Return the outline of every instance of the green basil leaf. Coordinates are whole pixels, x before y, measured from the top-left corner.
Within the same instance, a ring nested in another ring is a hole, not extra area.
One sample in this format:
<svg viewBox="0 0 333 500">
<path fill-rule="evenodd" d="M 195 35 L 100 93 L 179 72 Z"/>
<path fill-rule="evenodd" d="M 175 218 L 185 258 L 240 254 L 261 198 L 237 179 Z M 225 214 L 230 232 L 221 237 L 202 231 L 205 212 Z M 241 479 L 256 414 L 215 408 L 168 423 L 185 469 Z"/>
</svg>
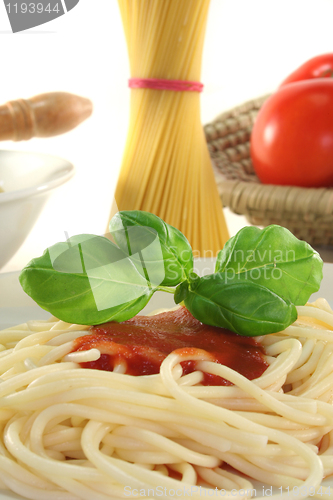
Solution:
<svg viewBox="0 0 333 500">
<path fill-rule="evenodd" d="M 194 272 L 191 272 L 188 278 L 189 286 L 190 290 L 194 291 L 198 285 L 201 281 L 201 279 L 199 275 Z"/>
<path fill-rule="evenodd" d="M 70 323 L 87 324 L 91 325 L 111 321 L 122 321 L 132 318 L 145 307 L 155 290 L 124 252 L 105 237 L 90 235 L 80 235 L 69 238 L 66 242 L 57 244 L 47 249 L 41 257 L 34 259 L 25 267 L 20 275 L 20 282 L 25 292 L 29 295 L 43 308 L 58 318 Z"/>
<path fill-rule="evenodd" d="M 266 287 L 272 291 L 297 305 L 304 305 L 312 294 L 319 290 L 323 274 L 322 269 L 323 263 L 318 253 L 305 242 L 299 240 L 288 230 L 280 226 L 272 225 L 262 230 L 256 227 L 245 227 L 227 242 L 223 249 L 218 254 L 215 271 L 226 273 L 228 277 L 228 282 L 236 282 L 251 281 Z"/>
<path fill-rule="evenodd" d="M 280 331 L 284 329 L 296 320 L 297 314 L 295 306 L 261 285 L 253 282 L 235 282 L 226 284 L 226 276 L 221 273 L 204 276 L 197 285 L 194 291 L 190 290 L 184 301 L 185 305 L 195 318 L 203 323 L 214 326 L 226 328 L 241 335 L 250 336 L 263 335 Z"/>
<path fill-rule="evenodd" d="M 123 251 L 129 255 L 134 263 L 139 262 L 140 266 L 143 261 L 145 266 L 144 270 L 152 284 L 164 286 L 176 286 L 185 279 L 193 269 L 193 255 L 191 247 L 188 241 L 180 231 L 166 223 L 156 215 L 142 211 L 120 211 L 111 219 L 109 229 L 117 244 Z M 158 238 L 159 245 L 156 244 L 156 238 Z M 161 267 L 163 271 L 161 278 Z"/>
<path fill-rule="evenodd" d="M 189 285 L 188 281 L 184 281 L 178 285 L 175 291 L 174 298 L 175 303 L 178 304 L 184 301 L 187 296 L 188 296 L 189 290 Z"/>
</svg>

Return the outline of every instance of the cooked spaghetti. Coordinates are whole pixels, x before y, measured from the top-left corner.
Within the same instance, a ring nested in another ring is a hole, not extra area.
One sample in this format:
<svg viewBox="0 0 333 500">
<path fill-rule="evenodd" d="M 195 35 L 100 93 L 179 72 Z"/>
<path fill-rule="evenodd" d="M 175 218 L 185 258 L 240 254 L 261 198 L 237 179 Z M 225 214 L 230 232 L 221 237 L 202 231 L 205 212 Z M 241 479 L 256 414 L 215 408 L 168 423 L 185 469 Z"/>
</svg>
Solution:
<svg viewBox="0 0 333 500">
<path fill-rule="evenodd" d="M 199 93 L 195 92 L 133 88 L 131 92 L 131 110 L 129 130 L 123 161 L 115 194 L 118 210 L 138 209 L 154 213 L 184 233 L 196 252 L 215 255 L 229 238 L 201 122 Z M 191 0 L 118 0 L 125 32 L 129 55 L 131 76 L 137 78 L 171 79 L 187 81 L 200 81 L 201 62 L 206 22 L 210 0 L 195 1 Z"/>
<path fill-rule="evenodd" d="M 52 318 L 48 321 L 35 321 L 0 331 L 0 368 L 1 372 L 0 399 L 1 440 L 0 445 L 0 485 L 30 499 L 86 499 L 106 500 L 131 497 L 176 496 L 200 498 L 204 495 L 222 495 L 227 498 L 246 498 L 254 494 L 250 478 L 278 488 L 277 498 L 290 495 L 291 488 L 301 498 L 309 495 L 324 499 L 330 495 L 321 485 L 324 477 L 333 473 L 333 409 L 332 405 L 333 381 L 333 313 L 326 302 L 321 299 L 314 304 L 298 308 L 299 318 L 297 322 L 280 333 L 257 338 L 265 350 L 268 367 L 258 379 L 250 380 L 230 368 L 212 361 L 212 355 L 203 350 L 175 350 L 165 357 L 158 374 L 146 376 L 126 375 L 126 368 L 120 362 L 112 372 L 81 368 L 81 364 L 97 360 L 102 353 L 95 348 L 73 352 L 76 340 L 91 333 L 88 327 L 67 324 Z M 201 384 L 204 372 L 217 375 L 231 382 L 231 386 L 205 386 Z M 184 376 L 180 363 L 187 360 L 196 361 L 196 370 Z"/>
</svg>

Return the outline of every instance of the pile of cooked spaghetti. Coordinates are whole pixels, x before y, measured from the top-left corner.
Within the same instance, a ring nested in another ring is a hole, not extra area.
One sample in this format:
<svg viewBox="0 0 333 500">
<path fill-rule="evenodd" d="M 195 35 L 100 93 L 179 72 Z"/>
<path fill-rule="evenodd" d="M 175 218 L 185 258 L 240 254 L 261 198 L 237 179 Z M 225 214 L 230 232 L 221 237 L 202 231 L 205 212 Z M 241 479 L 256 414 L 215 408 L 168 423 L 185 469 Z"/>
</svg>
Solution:
<svg viewBox="0 0 333 500">
<path fill-rule="evenodd" d="M 333 473 L 333 313 L 326 301 L 319 299 L 315 304 L 298 307 L 298 321 L 280 333 L 255 338 L 264 348 L 268 367 L 258 379 L 249 380 L 232 369 L 212 361 L 209 353 L 189 349 L 185 352 L 174 351 L 165 358 L 157 375 L 131 376 L 120 362 L 112 372 L 82 368 L 81 364 L 96 360 L 102 355 L 98 349 L 72 351 L 77 339 L 90 333 L 89 327 L 68 324 L 52 318 L 48 321 L 34 321 L 0 331 L 0 420 L 1 430 L 0 453 L 0 487 L 9 489 L 26 498 L 67 500 L 76 499 L 103 500 L 138 496 L 191 497 L 222 495 L 227 498 L 245 498 L 255 494 L 251 479 L 277 487 L 277 497 L 292 496 L 325 498 L 330 494 L 322 484 L 322 479 Z M 217 375 L 229 381 L 232 385 L 202 386 L 203 372 Z M 180 364 L 185 360 L 196 360 L 196 371 L 184 375 Z"/>
</svg>

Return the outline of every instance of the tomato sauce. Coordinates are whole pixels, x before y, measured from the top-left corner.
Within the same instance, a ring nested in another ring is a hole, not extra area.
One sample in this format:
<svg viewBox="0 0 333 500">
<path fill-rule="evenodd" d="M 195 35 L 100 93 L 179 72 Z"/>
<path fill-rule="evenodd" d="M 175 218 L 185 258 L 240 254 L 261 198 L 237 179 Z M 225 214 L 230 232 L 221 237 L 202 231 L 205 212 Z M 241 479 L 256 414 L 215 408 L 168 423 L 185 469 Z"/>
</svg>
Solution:
<svg viewBox="0 0 333 500">
<path fill-rule="evenodd" d="M 229 367 L 251 380 L 260 376 L 266 369 L 268 365 L 263 356 L 264 352 L 262 348 L 253 337 L 243 337 L 223 328 L 208 326 L 195 319 L 184 306 L 179 309 L 158 314 L 154 316 L 137 316 L 121 323 L 111 322 L 91 327 L 91 334 L 76 339 L 73 351 L 80 351 L 95 348 L 100 350 L 101 356 L 97 361 L 80 363 L 82 367 L 111 371 L 118 363 L 126 363 L 126 373 L 135 376 L 157 374 L 164 358 L 173 351 L 177 350 L 177 354 L 184 355 L 191 353 L 196 354 L 198 349 L 206 351 L 210 356 L 211 360 Z M 202 385 L 231 385 L 229 382 L 217 376 L 205 373 Z M 190 360 L 181 362 L 184 374 L 193 372 L 196 368 L 197 361 Z"/>
</svg>

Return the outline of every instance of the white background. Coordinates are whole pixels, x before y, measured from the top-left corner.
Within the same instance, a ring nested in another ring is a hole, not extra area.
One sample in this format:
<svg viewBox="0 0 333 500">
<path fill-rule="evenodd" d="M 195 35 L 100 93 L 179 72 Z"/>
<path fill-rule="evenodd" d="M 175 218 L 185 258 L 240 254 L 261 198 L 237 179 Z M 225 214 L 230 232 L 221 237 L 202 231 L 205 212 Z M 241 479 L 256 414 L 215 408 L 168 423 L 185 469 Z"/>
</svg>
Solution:
<svg viewBox="0 0 333 500">
<path fill-rule="evenodd" d="M 1 148 L 51 153 L 68 159 L 76 165 L 76 177 L 53 195 L 33 230 L 19 251 L 1 272 L 17 270 L 23 267 L 31 258 L 41 254 L 46 247 L 65 238 L 65 232 L 71 235 L 83 232 L 102 234 L 105 230 L 126 138 L 129 109 L 129 91 L 127 87 L 129 72 L 126 49 L 117 0 L 80 0 L 79 4 L 67 14 L 46 24 L 21 33 L 12 35 L 4 4 L 0 3 L 0 42 L 1 64 L 0 104 L 19 97 L 28 98 L 40 93 L 52 91 L 67 91 L 90 98 L 94 105 L 94 112 L 91 118 L 74 130 L 64 135 L 48 139 L 33 139 L 27 142 L 3 142 Z M 304 61 L 318 54 L 333 51 L 332 23 L 333 17 L 333 0 L 211 0 L 204 51 L 202 80 L 206 86 L 201 98 L 203 123 L 207 123 L 219 113 L 244 101 L 273 91 L 286 76 Z M 231 234 L 245 223 L 244 219 L 226 213 Z"/>
</svg>

